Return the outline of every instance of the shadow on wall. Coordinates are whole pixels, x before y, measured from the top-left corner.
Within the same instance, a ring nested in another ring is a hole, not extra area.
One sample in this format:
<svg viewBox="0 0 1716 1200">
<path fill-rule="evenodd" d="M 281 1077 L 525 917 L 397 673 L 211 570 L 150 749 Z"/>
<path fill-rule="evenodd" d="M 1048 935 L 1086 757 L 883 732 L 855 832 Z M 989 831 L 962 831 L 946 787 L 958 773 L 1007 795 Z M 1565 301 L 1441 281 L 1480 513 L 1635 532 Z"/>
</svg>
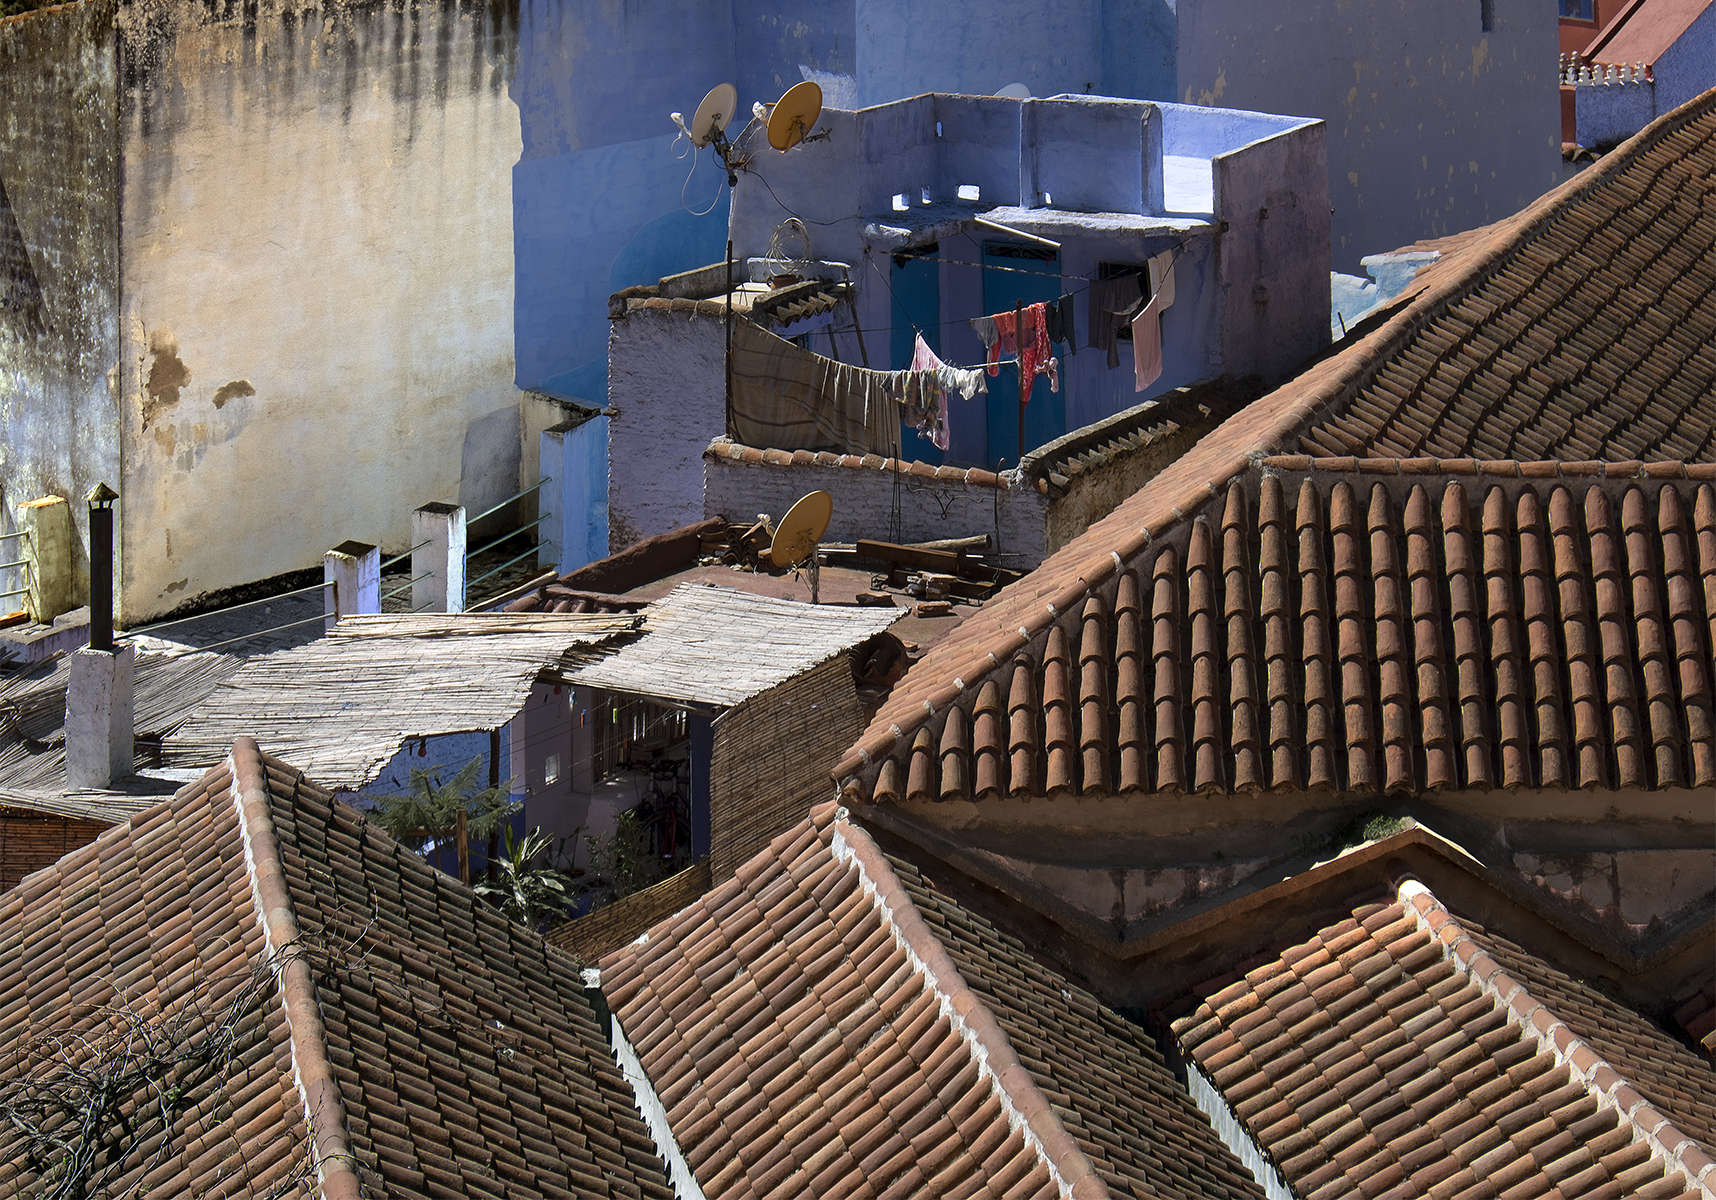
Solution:
<svg viewBox="0 0 1716 1200">
<path fill-rule="evenodd" d="M 522 421 L 520 409 L 516 405 L 494 410 L 472 421 L 467 425 L 461 452 L 459 503 L 465 506 L 469 520 L 518 490 L 521 467 Z"/>
<path fill-rule="evenodd" d="M 719 259 L 724 254 L 728 200 L 724 180 L 705 162 L 697 168 L 683 208 L 679 198 L 691 161 L 674 159 L 669 136 L 579 150 L 552 158 L 520 163 L 514 171 L 516 380 L 521 388 L 542 388 L 601 404 L 606 399 L 606 305 L 610 292 Z M 569 197 L 598 197 L 575 222 L 566 218 Z M 714 210 L 696 217 L 712 198 L 702 185 L 721 188 Z M 632 223 L 653 209 L 659 213 L 639 227 Z"/>
</svg>

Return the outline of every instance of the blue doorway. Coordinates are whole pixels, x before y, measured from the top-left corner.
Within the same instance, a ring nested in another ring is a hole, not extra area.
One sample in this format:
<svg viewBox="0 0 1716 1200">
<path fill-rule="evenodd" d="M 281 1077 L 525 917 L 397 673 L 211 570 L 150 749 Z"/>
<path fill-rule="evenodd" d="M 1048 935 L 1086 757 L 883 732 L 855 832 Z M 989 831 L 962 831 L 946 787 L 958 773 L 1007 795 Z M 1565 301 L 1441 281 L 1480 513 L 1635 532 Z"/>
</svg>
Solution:
<svg viewBox="0 0 1716 1200">
<path fill-rule="evenodd" d="M 891 274 L 890 369 L 904 369 L 910 366 L 915 347 L 915 336 L 921 331 L 930 349 L 940 355 L 940 268 L 938 243 L 931 244 L 892 254 Z M 936 465 L 943 461 L 944 453 L 902 420 L 901 438 L 902 458 Z"/>
<path fill-rule="evenodd" d="M 1009 467 L 1017 462 L 1022 452 L 1035 448 L 1067 432 L 1065 393 L 1051 393 L 1046 376 L 1037 376 L 1022 418 L 1026 445 L 1020 447 L 1019 371 L 1009 365 L 988 382 L 987 423 L 987 466 L 1004 460 Z M 1060 265 L 1056 249 L 1008 242 L 985 242 L 982 247 L 983 279 L 983 312 L 993 314 L 1012 310 L 1016 306 L 1056 300 L 1061 293 Z"/>
</svg>

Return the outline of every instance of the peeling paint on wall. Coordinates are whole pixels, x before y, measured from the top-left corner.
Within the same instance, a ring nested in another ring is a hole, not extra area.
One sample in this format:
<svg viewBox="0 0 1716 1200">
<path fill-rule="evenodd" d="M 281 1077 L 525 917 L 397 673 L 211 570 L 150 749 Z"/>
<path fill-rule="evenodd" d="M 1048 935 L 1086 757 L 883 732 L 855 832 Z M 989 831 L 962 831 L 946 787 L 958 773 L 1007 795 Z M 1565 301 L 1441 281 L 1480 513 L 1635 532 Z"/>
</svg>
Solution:
<svg viewBox="0 0 1716 1200">
<path fill-rule="evenodd" d="M 98 479 L 117 482 L 119 457 L 111 370 L 117 362 L 117 165 L 114 128 L 115 84 L 112 0 L 87 0 L 0 21 L 0 296 L 0 499 L 7 509 L 45 494 L 81 498 Z M 85 587 L 82 531 L 87 509 L 80 502 L 71 506 L 80 531 L 78 589 Z M 0 529 L 14 528 L 10 511 L 0 518 Z M 10 571 L 1 587 L 16 586 Z"/>
<path fill-rule="evenodd" d="M 256 392 L 252 384 L 246 379 L 231 380 L 217 389 L 213 397 L 213 403 L 216 409 L 222 408 L 230 401 L 237 398 L 254 396 Z"/>
<path fill-rule="evenodd" d="M 142 422 L 145 429 L 166 409 L 178 403 L 181 389 L 190 382 L 190 372 L 178 355 L 178 343 L 169 330 L 160 329 L 150 335 L 149 350 L 152 357 L 145 385 L 146 396 L 142 403 Z"/>
</svg>

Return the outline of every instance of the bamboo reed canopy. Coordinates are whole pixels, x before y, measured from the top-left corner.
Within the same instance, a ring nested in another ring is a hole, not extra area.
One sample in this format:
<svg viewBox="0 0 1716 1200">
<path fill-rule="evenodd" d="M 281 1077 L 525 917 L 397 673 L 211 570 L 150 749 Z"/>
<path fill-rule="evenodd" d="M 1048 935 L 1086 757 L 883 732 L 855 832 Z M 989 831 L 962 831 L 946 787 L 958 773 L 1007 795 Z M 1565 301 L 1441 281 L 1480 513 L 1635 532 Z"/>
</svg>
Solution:
<svg viewBox="0 0 1716 1200">
<path fill-rule="evenodd" d="M 336 789 L 357 789 L 374 780 L 408 740 L 501 728 L 519 714 L 539 677 L 568 669 L 616 639 L 636 634 L 640 618 L 631 614 L 482 614 L 365 615 L 342 619 L 325 639 L 252 660 L 214 691 L 164 743 L 163 758 L 170 768 L 203 767 L 221 760 L 237 736 L 250 736 L 321 784 Z"/>
<path fill-rule="evenodd" d="M 787 681 L 883 632 L 906 613 L 902 609 L 820 605 L 686 582 L 644 610 L 642 635 L 565 672 L 572 683 L 687 704 L 729 707 Z"/>
</svg>

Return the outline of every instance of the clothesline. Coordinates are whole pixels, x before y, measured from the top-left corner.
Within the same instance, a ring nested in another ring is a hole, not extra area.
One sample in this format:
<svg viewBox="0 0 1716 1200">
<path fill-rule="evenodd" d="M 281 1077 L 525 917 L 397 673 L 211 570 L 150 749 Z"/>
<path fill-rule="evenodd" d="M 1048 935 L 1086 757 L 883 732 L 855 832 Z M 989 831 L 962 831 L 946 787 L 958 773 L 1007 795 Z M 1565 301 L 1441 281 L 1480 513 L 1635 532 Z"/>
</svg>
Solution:
<svg viewBox="0 0 1716 1200">
<path fill-rule="evenodd" d="M 1062 300 L 1075 298 L 1089 291 L 1093 284 L 1120 278 L 1147 278 L 1148 264 L 1142 264 L 1108 276 L 1095 277 L 1056 272 L 1055 278 L 1084 280 L 1081 285 L 1061 294 L 1055 299 Z M 1004 267 L 964 260 L 943 258 L 936 254 L 932 260 L 937 262 L 1030 274 L 1048 278 L 1050 273 Z M 895 308 L 901 307 L 886 273 L 879 267 L 867 248 L 865 257 L 888 292 Z M 1161 252 L 1170 255 L 1169 267 L 1175 265 L 1189 243 L 1189 239 L 1181 239 L 1170 250 Z M 979 318 L 951 318 L 928 326 L 938 329 L 953 325 L 968 324 Z M 892 327 L 861 327 L 854 322 L 852 330 L 860 334 L 881 332 Z M 924 333 L 924 327 L 907 320 L 914 333 Z M 986 313 L 979 316 L 994 316 Z"/>
</svg>

